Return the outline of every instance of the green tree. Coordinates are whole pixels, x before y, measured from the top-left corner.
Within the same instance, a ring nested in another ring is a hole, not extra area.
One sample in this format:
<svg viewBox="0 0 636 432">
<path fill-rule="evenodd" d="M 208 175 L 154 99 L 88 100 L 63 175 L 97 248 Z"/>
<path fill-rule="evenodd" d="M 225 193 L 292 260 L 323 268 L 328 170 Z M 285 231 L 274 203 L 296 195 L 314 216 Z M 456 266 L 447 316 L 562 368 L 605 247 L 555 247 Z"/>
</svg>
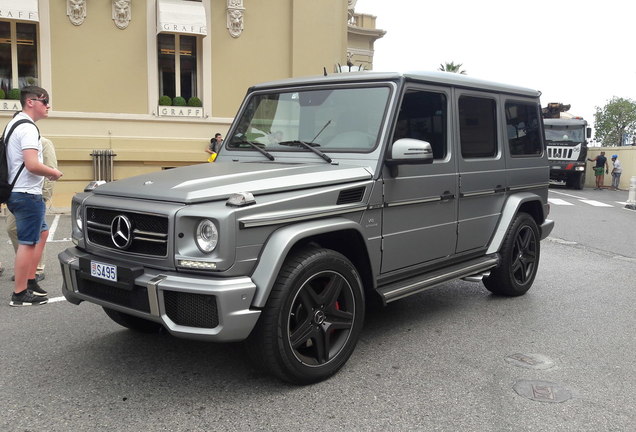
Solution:
<svg viewBox="0 0 636 432">
<path fill-rule="evenodd" d="M 466 74 L 466 71 L 461 69 L 462 65 L 463 64 L 455 64 L 451 61 L 450 63 L 448 62 L 441 64 L 439 70 L 442 71 L 455 73 L 462 74 Z"/>
<path fill-rule="evenodd" d="M 601 142 L 603 146 L 618 146 L 622 145 L 624 135 L 627 134 L 633 135 L 636 131 L 636 103 L 632 100 L 614 96 L 606 105 L 600 108 L 596 106 L 596 111 L 594 115 L 596 140 Z"/>
</svg>

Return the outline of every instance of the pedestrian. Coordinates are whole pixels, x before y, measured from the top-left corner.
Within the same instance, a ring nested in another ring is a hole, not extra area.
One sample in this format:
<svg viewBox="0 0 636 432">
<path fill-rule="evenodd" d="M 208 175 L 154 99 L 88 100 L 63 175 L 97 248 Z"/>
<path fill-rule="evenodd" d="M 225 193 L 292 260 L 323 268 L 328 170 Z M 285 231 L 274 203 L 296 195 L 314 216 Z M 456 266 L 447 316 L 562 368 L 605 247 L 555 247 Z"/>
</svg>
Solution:
<svg viewBox="0 0 636 432">
<path fill-rule="evenodd" d="M 620 162 L 618 159 L 618 155 L 615 154 L 611 157 L 613 165 L 613 169 L 611 173 L 612 177 L 612 189 L 615 190 L 619 190 L 620 179 L 622 172 L 622 167 Z"/>
<path fill-rule="evenodd" d="M 11 297 L 10 306 L 28 306 L 48 303 L 47 292 L 41 288 L 35 279 L 36 268 L 48 236 L 48 227 L 45 220 L 45 204 L 42 198 L 42 187 L 44 178 L 54 181 L 62 177 L 62 172 L 43 164 L 42 146 L 36 122 L 48 116 L 49 104 L 49 95 L 45 89 L 35 86 L 28 86 L 21 89 L 20 101 L 23 109 L 8 123 L 7 131 L 16 122 L 23 119 L 32 123 L 23 123 L 17 126 L 6 144 L 7 148 L 7 159 L 10 179 L 15 178 L 23 165 L 24 167 L 17 179 L 6 206 L 15 216 L 18 242 L 14 268 L 15 278 L 14 290 Z"/>
<path fill-rule="evenodd" d="M 596 181 L 596 185 L 595 190 L 602 190 L 604 183 L 604 174 L 609 174 L 609 169 L 607 159 L 605 156 L 605 152 L 599 152 L 601 153 L 592 159 L 588 157 L 588 161 L 595 162 L 594 170 Z"/>
<path fill-rule="evenodd" d="M 44 137 L 41 137 L 43 163 L 49 167 L 57 169 L 58 166 L 55 149 L 52 141 Z M 15 252 L 17 253 L 18 245 L 17 231 L 16 227 L 15 218 L 12 213 L 8 210 L 6 219 L 7 227 L 7 231 Z M 54 182 L 45 177 L 43 184 L 42 191 L 42 197 L 47 208 L 51 200 L 53 192 Z M 45 253 L 46 247 L 44 247 L 42 255 L 36 269 L 36 274 L 35 278 L 38 283 L 45 278 L 44 270 L 45 266 Z M 15 280 L 15 274 L 12 279 Z"/>
<path fill-rule="evenodd" d="M 214 137 L 210 140 L 210 144 L 206 147 L 205 151 L 209 154 L 208 162 L 214 162 L 220 150 L 223 140 L 221 133 L 217 132 Z"/>
</svg>

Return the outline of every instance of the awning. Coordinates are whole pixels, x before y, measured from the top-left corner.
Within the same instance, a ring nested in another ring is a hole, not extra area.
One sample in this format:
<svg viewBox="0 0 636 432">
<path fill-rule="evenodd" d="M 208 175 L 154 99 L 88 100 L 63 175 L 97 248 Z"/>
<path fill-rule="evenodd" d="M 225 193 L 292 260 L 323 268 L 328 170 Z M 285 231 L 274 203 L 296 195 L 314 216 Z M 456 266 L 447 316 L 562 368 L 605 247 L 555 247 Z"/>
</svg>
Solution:
<svg viewBox="0 0 636 432">
<path fill-rule="evenodd" d="M 39 22 L 39 17 L 38 0 L 0 0 L 0 18 L 27 21 Z"/>
<path fill-rule="evenodd" d="M 177 0 L 158 0 L 157 5 L 157 33 L 165 33 L 188 34 L 200 36 L 207 36 L 207 25 L 205 9 L 202 3 L 197 1 Z"/>
</svg>

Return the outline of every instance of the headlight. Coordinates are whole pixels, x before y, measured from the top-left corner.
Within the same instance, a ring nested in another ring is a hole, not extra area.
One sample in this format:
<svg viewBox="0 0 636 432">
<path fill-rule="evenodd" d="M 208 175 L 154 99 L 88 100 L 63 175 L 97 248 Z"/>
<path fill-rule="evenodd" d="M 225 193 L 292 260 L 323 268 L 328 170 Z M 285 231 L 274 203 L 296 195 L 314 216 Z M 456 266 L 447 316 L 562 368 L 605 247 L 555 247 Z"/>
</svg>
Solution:
<svg viewBox="0 0 636 432">
<path fill-rule="evenodd" d="M 82 207 L 83 206 L 79 205 L 75 208 L 75 215 L 74 213 L 75 219 L 75 223 L 77 227 L 78 227 L 80 231 L 83 229 L 82 216 Z"/>
<path fill-rule="evenodd" d="M 214 223 L 208 219 L 204 219 L 200 221 L 196 229 L 195 237 L 197 245 L 200 250 L 205 253 L 209 253 L 213 251 L 217 245 L 218 241 L 218 230 Z"/>
</svg>

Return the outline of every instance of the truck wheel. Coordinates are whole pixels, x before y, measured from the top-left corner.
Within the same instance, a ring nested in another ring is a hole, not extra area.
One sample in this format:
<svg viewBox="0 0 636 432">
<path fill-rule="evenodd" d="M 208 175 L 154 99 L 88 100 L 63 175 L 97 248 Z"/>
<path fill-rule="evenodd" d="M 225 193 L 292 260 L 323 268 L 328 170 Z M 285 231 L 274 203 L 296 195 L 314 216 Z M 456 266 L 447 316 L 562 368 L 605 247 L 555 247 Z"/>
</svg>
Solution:
<svg viewBox="0 0 636 432">
<path fill-rule="evenodd" d="M 574 176 L 573 180 L 572 185 L 573 183 L 573 188 L 577 190 L 581 190 L 584 188 L 585 178 L 584 173 L 578 173 Z"/>
<path fill-rule="evenodd" d="M 525 294 L 532 285 L 538 269 L 540 254 L 540 240 L 538 227 L 534 219 L 526 213 L 519 213 L 509 228 L 500 250 L 501 261 L 498 267 L 491 271 L 490 275 L 482 281 L 488 290 L 495 294 L 507 296 L 519 296 Z"/>
<path fill-rule="evenodd" d="M 302 250 L 288 258 L 283 265 L 257 325 L 246 342 L 248 351 L 256 363 L 281 379 L 296 384 L 307 384 L 324 380 L 338 371 L 345 363 L 353 352 L 363 325 L 365 307 L 362 283 L 356 269 L 346 257 L 333 250 L 312 247 Z"/>
<path fill-rule="evenodd" d="M 157 333 L 162 327 L 162 325 L 155 322 L 120 312 L 109 308 L 103 307 L 104 310 L 108 317 L 118 324 L 132 330 L 144 333 Z"/>
</svg>

